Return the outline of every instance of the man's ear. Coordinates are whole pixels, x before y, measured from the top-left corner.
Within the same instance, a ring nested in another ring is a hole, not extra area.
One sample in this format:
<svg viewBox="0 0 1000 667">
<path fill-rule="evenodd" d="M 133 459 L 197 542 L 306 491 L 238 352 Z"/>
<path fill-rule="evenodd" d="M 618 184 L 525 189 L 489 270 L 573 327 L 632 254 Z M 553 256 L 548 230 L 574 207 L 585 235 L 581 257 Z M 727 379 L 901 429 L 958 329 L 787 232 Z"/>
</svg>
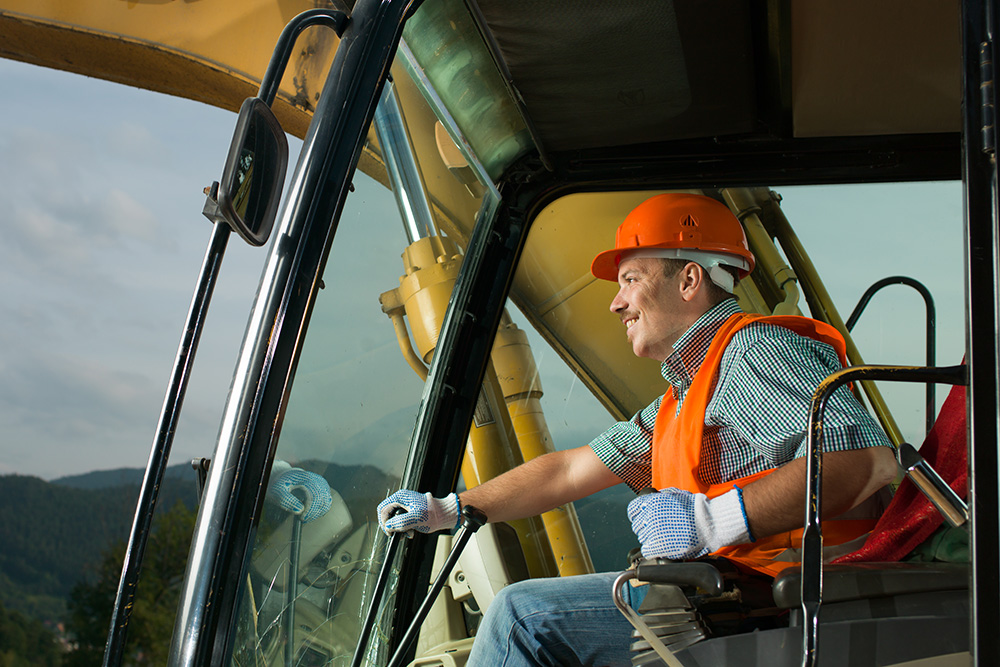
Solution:
<svg viewBox="0 0 1000 667">
<path fill-rule="evenodd" d="M 693 300 L 702 290 L 705 285 L 705 281 L 709 279 L 702 266 L 694 262 L 688 262 L 681 270 L 678 274 L 680 295 L 683 300 L 689 302 Z"/>
</svg>

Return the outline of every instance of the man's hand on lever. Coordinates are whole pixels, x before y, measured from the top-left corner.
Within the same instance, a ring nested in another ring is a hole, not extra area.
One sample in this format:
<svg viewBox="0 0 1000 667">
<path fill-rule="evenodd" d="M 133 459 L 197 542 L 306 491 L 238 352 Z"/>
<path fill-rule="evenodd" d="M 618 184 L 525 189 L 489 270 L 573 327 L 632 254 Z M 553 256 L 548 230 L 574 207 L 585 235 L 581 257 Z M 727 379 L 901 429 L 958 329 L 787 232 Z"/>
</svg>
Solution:
<svg viewBox="0 0 1000 667">
<path fill-rule="evenodd" d="M 450 494 L 444 498 L 435 498 L 431 495 L 408 490 L 398 491 L 378 505 L 379 522 L 386 533 L 419 531 L 426 533 L 455 528 L 459 521 L 460 505 L 478 508 L 493 522 L 514 520 L 537 515 L 596 492 L 621 482 L 587 446 L 554 452 L 533 459 L 499 476 L 463 492 L 461 502 L 456 494 Z M 397 507 L 406 511 L 402 515 L 391 515 Z"/>
<path fill-rule="evenodd" d="M 744 489 L 737 487 L 715 498 L 670 488 L 657 492 L 644 493 L 630 503 L 627 513 L 641 545 L 643 556 L 676 559 L 696 558 L 726 546 L 737 545 L 800 527 L 805 499 L 806 458 L 800 457 L 758 480 L 748 483 Z M 895 461 L 891 448 L 879 446 L 853 450 L 828 452 L 824 454 L 823 519 L 833 518 L 859 504 L 892 480 L 895 473 Z"/>
<path fill-rule="evenodd" d="M 386 534 L 401 532 L 407 533 L 408 537 L 412 537 L 414 530 L 424 533 L 431 533 L 455 528 L 459 523 L 460 513 L 458 494 L 452 493 L 443 498 L 435 498 L 429 493 L 424 494 L 404 489 L 393 494 L 379 504 L 377 510 L 380 526 Z M 400 513 L 395 513 L 396 508 L 404 510 Z"/>
</svg>

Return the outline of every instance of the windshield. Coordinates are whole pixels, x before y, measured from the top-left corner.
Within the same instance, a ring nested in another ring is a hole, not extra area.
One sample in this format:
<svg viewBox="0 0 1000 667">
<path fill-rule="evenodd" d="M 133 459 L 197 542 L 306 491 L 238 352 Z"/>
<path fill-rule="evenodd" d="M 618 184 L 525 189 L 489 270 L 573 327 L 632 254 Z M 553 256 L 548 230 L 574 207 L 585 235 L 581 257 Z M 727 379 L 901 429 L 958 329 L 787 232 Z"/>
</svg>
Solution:
<svg viewBox="0 0 1000 667">
<path fill-rule="evenodd" d="M 238 613 L 232 665 L 348 665 L 352 659 L 387 544 L 377 524 L 376 505 L 400 486 L 423 383 L 471 228 L 484 190 L 407 72 L 399 64 L 385 90 L 372 126 L 373 152 L 381 156 L 387 171 L 373 170 L 380 181 L 357 171 L 325 266 L 280 427 L 280 435 Z M 372 664 L 385 658 L 387 629 L 374 634 L 367 657 Z M 381 602 L 381 619 L 392 618 L 393 586 Z"/>
<path fill-rule="evenodd" d="M 378 295 L 398 282 L 400 249 L 407 243 L 392 192 L 360 172 L 354 179 L 356 192 L 349 198 L 323 276 L 324 287 L 317 298 L 283 422 L 272 480 L 253 553 L 239 617 L 241 624 L 233 659 L 235 665 L 284 664 L 286 618 L 294 613 L 296 665 L 347 664 L 353 654 L 368 593 L 380 565 L 383 539 L 375 521 L 375 507 L 386 494 L 398 488 L 422 383 L 400 355 L 391 320 L 381 311 Z M 326 493 L 331 507 L 319 517 L 306 506 L 301 518 L 277 497 L 284 488 L 275 483 L 281 472 L 293 467 L 312 474 L 297 486 L 307 489 L 306 503 L 321 503 Z M 298 562 L 298 576 L 289 578 L 291 563 Z"/>
</svg>

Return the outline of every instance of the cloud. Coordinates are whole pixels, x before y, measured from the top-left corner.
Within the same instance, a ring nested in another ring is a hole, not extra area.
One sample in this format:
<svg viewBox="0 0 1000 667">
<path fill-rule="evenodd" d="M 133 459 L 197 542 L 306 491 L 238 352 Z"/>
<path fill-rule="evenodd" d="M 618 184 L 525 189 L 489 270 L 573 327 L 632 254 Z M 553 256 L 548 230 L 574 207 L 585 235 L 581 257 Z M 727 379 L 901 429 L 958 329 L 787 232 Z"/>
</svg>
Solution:
<svg viewBox="0 0 1000 667">
<path fill-rule="evenodd" d="M 160 138 L 154 135 L 147 125 L 138 123 L 133 120 L 121 120 L 108 130 L 102 133 L 105 145 L 111 154 L 136 162 L 148 162 L 162 157 L 169 149 Z"/>
<path fill-rule="evenodd" d="M 52 476 L 121 465 L 141 466 L 146 459 L 169 372 L 211 228 L 200 214 L 204 198 L 201 189 L 221 167 L 235 116 L 229 112 L 97 80 L 0 60 L 0 79 L 11 94 L 0 97 L 0 235 L 0 298 L 4 303 L 7 326 L 0 328 L 0 433 L 0 470 Z M 261 249 L 250 255 L 233 242 L 227 254 L 179 429 L 182 449 L 209 456 L 263 255 Z"/>
<path fill-rule="evenodd" d="M 4 364 L 5 381 L 0 387 L 0 402 L 14 413 L 35 418 L 45 416 L 39 423 L 47 431 L 65 434 L 58 415 L 71 417 L 81 423 L 100 423 L 119 426 L 135 423 L 137 414 L 152 402 L 157 402 L 160 391 L 159 382 L 154 383 L 147 375 L 86 359 L 67 356 L 53 350 L 50 354 L 35 354 L 7 359 Z M 148 420 L 148 412 L 142 419 Z"/>
<path fill-rule="evenodd" d="M 155 215 L 147 208 L 126 193 L 118 189 L 111 189 L 97 206 L 98 219 L 103 222 L 103 229 L 109 242 L 123 238 L 147 242 L 155 241 L 157 235 L 159 223 Z"/>
<path fill-rule="evenodd" d="M 49 477 L 57 473 L 111 467 L 110 463 L 126 460 L 132 465 L 144 459 L 153 429 L 160 390 L 159 382 L 141 373 L 53 352 L 47 355 L 21 348 L 22 356 L 5 359 L 3 363 L 4 382 L 0 387 L 0 421 L 4 434 L 4 446 L 0 451 L 0 467 Z"/>
<path fill-rule="evenodd" d="M 79 232 L 71 225 L 44 210 L 33 207 L 24 208 L 16 206 L 13 214 L 16 224 L 9 224 L 5 234 L 12 247 L 20 249 L 23 253 L 23 258 L 30 259 L 30 263 L 51 270 L 67 269 L 72 270 L 77 269 L 91 256 L 88 247 L 82 243 Z"/>
<path fill-rule="evenodd" d="M 0 226 L 7 241 L 0 250 L 3 261 L 44 282 L 54 276 L 71 277 L 78 282 L 107 282 L 114 272 L 108 270 L 99 251 L 134 252 L 157 244 L 167 245 L 158 218 L 149 207 L 141 203 L 113 178 L 101 178 L 108 168 L 100 153 L 88 151 L 77 137 L 54 130 L 44 131 L 29 127 L 15 129 L 0 139 L 0 148 L 6 157 L 0 164 L 0 180 L 6 184 L 0 192 Z"/>
</svg>

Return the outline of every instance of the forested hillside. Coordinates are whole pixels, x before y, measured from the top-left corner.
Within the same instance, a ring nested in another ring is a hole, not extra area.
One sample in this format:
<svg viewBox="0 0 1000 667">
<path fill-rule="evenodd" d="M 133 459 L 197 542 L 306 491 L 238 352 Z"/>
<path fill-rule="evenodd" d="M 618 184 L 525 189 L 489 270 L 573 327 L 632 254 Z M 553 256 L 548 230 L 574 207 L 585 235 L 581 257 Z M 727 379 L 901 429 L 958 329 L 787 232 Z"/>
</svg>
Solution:
<svg viewBox="0 0 1000 667">
<path fill-rule="evenodd" d="M 139 483 L 91 488 L 77 488 L 28 476 L 10 475 L 0 477 L 0 572 L 0 602 L 7 608 L 44 621 L 59 621 L 64 617 L 67 598 L 72 588 L 82 577 L 94 572 L 103 554 L 116 543 L 127 540 L 138 495 Z M 197 504 L 195 476 L 189 466 L 177 466 L 161 487 L 158 512 L 168 509 L 180 500 L 191 509 Z M 141 481 L 142 470 L 132 472 Z M 182 472 L 187 467 L 187 479 Z"/>
<path fill-rule="evenodd" d="M 18 475 L 0 476 L 0 571 L 0 601 L 5 607 L 43 621 L 57 622 L 66 618 L 66 603 L 72 589 L 81 580 L 98 578 L 102 556 L 115 548 L 123 548 L 131 527 L 143 469 L 116 469 L 88 473 L 47 482 L 38 478 Z M 318 461 L 306 461 L 298 464 L 325 476 L 332 487 L 339 490 L 355 516 L 369 514 L 395 483 L 382 472 L 371 466 L 345 467 Z M 196 477 L 189 464 L 181 464 L 167 469 L 160 492 L 156 513 L 163 514 L 178 502 L 193 510 L 197 504 Z"/>
<path fill-rule="evenodd" d="M 79 667 L 100 664 L 122 560 L 143 472 L 132 468 L 89 473 L 49 482 L 30 476 L 0 476 L 0 602 L 0 640 L 0 665 L 45 664 L 22 661 L 24 656 L 42 656 L 30 647 L 44 644 L 46 657 L 57 635 L 42 627 L 66 629 L 59 635 L 75 648 L 62 656 L 64 667 Z M 187 464 L 171 467 L 162 485 L 147 555 L 157 554 L 146 560 L 130 627 L 129 646 L 135 664 L 162 664 L 172 625 L 197 502 L 195 474 Z M 623 514 L 632 493 L 622 487 L 576 503 L 593 557 L 598 569 L 619 569 L 635 539 Z M 356 520 L 373 517 L 375 507 L 399 482 L 375 466 L 342 466 L 319 461 L 304 461 L 297 464 L 324 476 L 331 487 L 339 491 Z M 3 649 L 17 646 L 18 650 L 5 655 Z"/>
<path fill-rule="evenodd" d="M 18 612 L 5 609 L 0 603 L 0 664 L 4 667 L 58 667 L 61 663 L 62 651 L 54 633 L 37 620 L 29 618 Z"/>
</svg>

